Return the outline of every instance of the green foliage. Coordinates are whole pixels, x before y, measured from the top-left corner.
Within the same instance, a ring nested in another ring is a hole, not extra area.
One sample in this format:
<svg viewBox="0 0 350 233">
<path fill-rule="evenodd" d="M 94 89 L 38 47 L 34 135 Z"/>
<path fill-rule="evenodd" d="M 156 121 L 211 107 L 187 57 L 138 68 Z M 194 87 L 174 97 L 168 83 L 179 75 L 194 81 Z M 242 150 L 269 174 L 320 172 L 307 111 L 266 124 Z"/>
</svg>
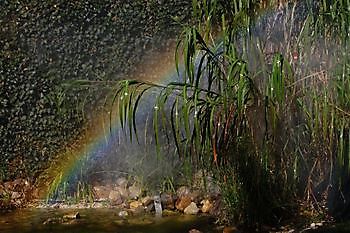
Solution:
<svg viewBox="0 0 350 233">
<path fill-rule="evenodd" d="M 321 202 L 327 201 L 325 197 L 332 194 L 329 187 L 336 187 L 336 192 L 343 193 L 350 173 L 349 98 L 349 76 L 347 32 L 349 25 L 348 1 L 323 1 L 319 3 L 290 3 L 285 6 L 285 23 L 280 32 L 283 36 L 279 42 L 266 41 L 276 47 L 272 61 L 257 40 L 260 69 L 251 69 L 251 50 L 255 41 L 253 37 L 254 19 L 258 18 L 259 9 L 263 6 L 263 1 L 197 1 L 193 0 L 193 24 L 186 26 L 178 41 L 175 59 L 177 70 L 182 80 L 164 85 L 139 81 L 123 81 L 114 99 L 119 105 L 120 119 L 124 127 L 137 128 L 132 122 L 135 119 L 139 100 L 151 89 L 159 92 L 154 109 L 154 128 L 156 141 L 158 141 L 161 126 L 171 125 L 177 151 L 181 158 L 189 159 L 194 167 L 203 166 L 217 172 L 217 178 L 222 184 L 222 189 L 228 212 L 232 219 L 250 224 L 269 222 L 279 223 L 282 219 L 291 215 L 298 209 L 297 200 L 306 200 L 304 204 L 320 212 L 324 211 Z M 171 122 L 158 124 L 165 121 L 169 113 Z M 305 12 L 305 16 L 298 15 L 297 10 Z M 297 17 L 304 17 L 304 20 L 295 21 Z M 337 64 L 333 65 L 333 59 L 338 59 Z M 130 93 L 127 98 L 122 98 L 126 93 Z M 184 72 L 180 72 L 182 61 Z M 316 58 L 316 64 L 311 60 Z M 274 1 L 267 1 L 268 5 Z"/>
</svg>

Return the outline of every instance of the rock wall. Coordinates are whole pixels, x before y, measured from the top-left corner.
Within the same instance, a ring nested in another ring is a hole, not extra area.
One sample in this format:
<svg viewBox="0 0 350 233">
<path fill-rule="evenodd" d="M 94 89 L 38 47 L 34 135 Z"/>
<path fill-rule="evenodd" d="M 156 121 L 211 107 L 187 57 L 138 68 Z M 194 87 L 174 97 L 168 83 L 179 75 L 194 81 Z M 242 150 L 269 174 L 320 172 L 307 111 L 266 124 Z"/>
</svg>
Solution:
<svg viewBox="0 0 350 233">
<path fill-rule="evenodd" d="M 95 0 L 83 1 L 53 0 L 13 1 L 0 1 L 0 145 L 0 180 L 12 180 L 19 177 L 35 179 L 46 166 L 50 160 L 54 159 L 58 151 L 63 148 L 73 139 L 78 137 L 89 119 L 84 113 L 98 106 L 103 91 L 99 88 L 84 88 L 68 85 L 66 81 L 83 80 L 111 81 L 124 78 L 140 64 L 146 51 L 162 48 L 167 45 L 167 41 L 174 40 L 180 27 L 174 23 L 172 17 L 187 21 L 190 13 L 190 2 L 185 0 L 167 1 L 158 0 L 120 1 Z"/>
</svg>

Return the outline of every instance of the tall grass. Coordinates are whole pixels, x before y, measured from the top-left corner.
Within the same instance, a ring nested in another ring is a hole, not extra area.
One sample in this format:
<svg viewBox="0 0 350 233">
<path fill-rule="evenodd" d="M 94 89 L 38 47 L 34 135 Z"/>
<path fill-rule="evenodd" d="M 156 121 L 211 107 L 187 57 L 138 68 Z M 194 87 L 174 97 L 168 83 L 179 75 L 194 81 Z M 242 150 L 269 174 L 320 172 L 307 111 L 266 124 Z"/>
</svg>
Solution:
<svg viewBox="0 0 350 233">
<path fill-rule="evenodd" d="M 185 26 L 177 45 L 175 60 L 178 73 L 182 75 L 182 80 L 164 85 L 131 80 L 122 82 L 114 100 L 119 104 L 119 114 L 122 125 L 137 133 L 135 119 L 140 99 L 151 89 L 156 89 L 159 94 L 154 107 L 154 129 L 156 142 L 159 142 L 160 128 L 171 126 L 176 148 L 180 157 L 189 158 L 193 166 L 203 166 L 216 172 L 217 178 L 221 183 L 227 212 L 232 219 L 250 224 L 266 222 L 278 223 L 284 218 L 296 213 L 299 203 L 319 213 L 326 211 L 325 202 L 332 203 L 333 210 L 337 209 L 337 201 L 340 197 L 347 201 L 350 196 L 350 192 L 346 192 L 350 169 L 350 88 L 348 55 L 349 1 L 292 2 L 286 3 L 282 11 L 284 15 L 283 39 L 274 45 L 276 49 L 271 57 L 261 45 L 259 39 L 255 40 L 252 32 L 260 11 L 266 6 L 281 7 L 274 1 L 227 1 L 205 0 L 199 1 L 193 0 L 193 23 Z M 251 50 L 255 48 L 259 69 L 251 69 L 252 57 Z M 295 21 L 298 16 L 298 9 L 307 9 L 304 20 Z M 304 8 L 300 8 L 298 4 L 305 4 Z M 183 65 L 184 75 L 180 72 Z"/>
</svg>

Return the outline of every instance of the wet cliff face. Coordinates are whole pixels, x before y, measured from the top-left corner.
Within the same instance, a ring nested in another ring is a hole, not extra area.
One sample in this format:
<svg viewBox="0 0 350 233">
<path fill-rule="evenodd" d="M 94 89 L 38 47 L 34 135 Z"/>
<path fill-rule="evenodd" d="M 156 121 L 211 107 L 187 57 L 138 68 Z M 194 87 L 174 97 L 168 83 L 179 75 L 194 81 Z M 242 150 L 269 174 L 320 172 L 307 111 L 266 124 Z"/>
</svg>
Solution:
<svg viewBox="0 0 350 233">
<path fill-rule="evenodd" d="M 78 88 L 67 88 L 61 84 L 68 80 L 115 80 L 127 77 L 138 65 L 147 51 L 165 48 L 170 40 L 174 40 L 180 27 L 174 23 L 172 17 L 186 20 L 190 13 L 189 1 L 179 0 L 168 2 L 160 0 L 120 1 L 107 1 L 103 0 L 77 1 L 57 0 L 51 1 L 36 0 L 32 1 L 1 1 L 0 6 L 0 159 L 0 180 L 23 176 L 36 177 L 58 150 L 62 148 L 74 138 L 79 137 L 80 131 L 86 120 L 82 115 L 86 106 L 92 106 L 99 98 L 99 92 Z M 82 106 L 82 102 L 89 104 Z"/>
</svg>

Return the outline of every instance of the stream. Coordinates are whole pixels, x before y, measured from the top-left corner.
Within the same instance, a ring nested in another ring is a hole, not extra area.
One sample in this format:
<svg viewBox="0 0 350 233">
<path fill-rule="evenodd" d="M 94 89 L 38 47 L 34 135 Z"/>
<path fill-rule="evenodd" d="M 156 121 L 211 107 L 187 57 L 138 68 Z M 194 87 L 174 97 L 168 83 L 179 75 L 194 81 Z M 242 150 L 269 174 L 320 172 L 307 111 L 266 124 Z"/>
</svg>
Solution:
<svg viewBox="0 0 350 233">
<path fill-rule="evenodd" d="M 117 209 L 109 209 L 80 209 L 79 210 L 69 209 L 64 210 L 58 209 L 26 209 L 0 213 L 0 232 L 3 233 L 54 233 L 58 232 L 73 233 L 105 233 L 109 232 L 118 233 L 182 233 L 186 233 L 193 229 L 197 229 L 204 233 L 213 233 L 220 232 L 214 224 L 214 220 L 206 216 L 200 216 L 176 215 L 161 217 L 156 217 L 152 215 L 133 216 L 125 218 L 119 217 Z M 65 215 L 77 212 L 80 214 L 80 219 L 72 219 L 68 221 L 59 222 Z"/>
</svg>

